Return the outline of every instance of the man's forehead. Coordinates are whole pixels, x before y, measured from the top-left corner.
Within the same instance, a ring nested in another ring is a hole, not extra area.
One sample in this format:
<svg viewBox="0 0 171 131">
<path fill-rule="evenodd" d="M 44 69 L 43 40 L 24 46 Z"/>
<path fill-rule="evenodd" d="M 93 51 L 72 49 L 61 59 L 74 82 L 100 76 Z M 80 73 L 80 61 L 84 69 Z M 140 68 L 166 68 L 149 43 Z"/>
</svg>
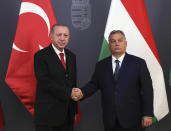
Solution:
<svg viewBox="0 0 171 131">
<path fill-rule="evenodd" d="M 64 27 L 60 26 L 62 27 L 58 27 L 54 29 L 54 32 L 59 33 L 69 33 L 69 29 L 67 27 L 63 26 Z"/>
<path fill-rule="evenodd" d="M 116 34 L 114 34 L 110 36 L 110 39 L 121 39 L 125 38 L 122 34 L 118 33 Z"/>
<path fill-rule="evenodd" d="M 54 30 L 66 29 L 69 30 L 68 27 L 64 26 L 56 26 L 55 25 Z"/>
</svg>

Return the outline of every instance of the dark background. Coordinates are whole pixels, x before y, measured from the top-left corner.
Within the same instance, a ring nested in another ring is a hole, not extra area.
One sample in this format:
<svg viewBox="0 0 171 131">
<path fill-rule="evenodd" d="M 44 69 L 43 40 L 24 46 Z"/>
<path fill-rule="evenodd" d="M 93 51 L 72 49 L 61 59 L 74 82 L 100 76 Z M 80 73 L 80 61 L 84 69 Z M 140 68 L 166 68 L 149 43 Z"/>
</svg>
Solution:
<svg viewBox="0 0 171 131">
<path fill-rule="evenodd" d="M 72 0 L 52 0 L 52 3 L 58 23 L 64 23 L 69 25 L 71 29 L 71 38 L 70 42 L 68 46 L 77 56 L 78 76 L 78 87 L 81 87 L 90 79 L 94 69 L 95 63 L 97 62 L 101 47 L 108 13 L 110 5 L 111 0 L 89 0 L 91 7 L 91 25 L 87 29 L 81 30 L 74 28 L 72 24 L 71 9 L 72 4 Z M 2 103 L 4 116 L 5 120 L 5 127 L 3 131 L 34 131 L 34 127 L 33 120 L 31 116 L 20 102 L 15 95 L 11 90 L 4 82 L 10 56 L 12 44 L 13 42 L 17 25 L 18 16 L 21 2 L 20 0 L 1 0 L 0 3 L 0 98 Z M 145 0 L 146 5 L 151 26 L 154 37 L 163 69 L 165 78 L 167 94 L 168 96 L 169 107 L 171 107 L 171 103 L 169 100 L 171 96 L 171 89 L 169 85 L 169 74 L 171 62 L 170 58 L 171 52 L 171 44 L 170 46 L 171 38 L 171 19 L 170 15 L 171 11 L 171 0 Z M 100 94 L 98 91 L 95 95 L 82 102 L 81 101 L 82 122 L 76 127 L 76 131 L 103 131 L 103 127 L 101 115 L 100 99 Z M 152 125 L 147 131 L 171 131 L 171 115 L 169 114 L 163 119 L 159 122 Z"/>
</svg>

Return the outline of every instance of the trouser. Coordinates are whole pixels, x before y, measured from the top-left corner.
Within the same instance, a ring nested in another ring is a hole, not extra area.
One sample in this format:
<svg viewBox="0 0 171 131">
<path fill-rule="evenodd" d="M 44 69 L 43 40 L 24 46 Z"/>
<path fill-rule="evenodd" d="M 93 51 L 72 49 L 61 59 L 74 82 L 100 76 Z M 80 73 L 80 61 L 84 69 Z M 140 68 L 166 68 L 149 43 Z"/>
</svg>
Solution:
<svg viewBox="0 0 171 131">
<path fill-rule="evenodd" d="M 105 131 L 145 131 L 145 128 L 142 127 L 141 123 L 137 123 L 136 125 L 129 128 L 123 128 L 120 124 L 118 120 L 116 120 L 115 126 L 112 128 L 105 128 Z"/>
</svg>

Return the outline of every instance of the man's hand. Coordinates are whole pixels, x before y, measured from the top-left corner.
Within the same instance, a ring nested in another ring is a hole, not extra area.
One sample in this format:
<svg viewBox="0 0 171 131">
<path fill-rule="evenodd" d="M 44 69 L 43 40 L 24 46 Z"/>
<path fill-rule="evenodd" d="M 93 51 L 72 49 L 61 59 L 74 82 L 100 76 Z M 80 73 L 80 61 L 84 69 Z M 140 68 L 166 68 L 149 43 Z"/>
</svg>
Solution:
<svg viewBox="0 0 171 131">
<path fill-rule="evenodd" d="M 142 119 L 142 127 L 149 127 L 152 123 L 152 117 L 148 117 L 144 116 Z"/>
<path fill-rule="evenodd" d="M 74 88 L 72 89 L 71 98 L 75 101 L 76 101 L 80 100 L 83 96 L 82 91 L 78 88 Z"/>
</svg>

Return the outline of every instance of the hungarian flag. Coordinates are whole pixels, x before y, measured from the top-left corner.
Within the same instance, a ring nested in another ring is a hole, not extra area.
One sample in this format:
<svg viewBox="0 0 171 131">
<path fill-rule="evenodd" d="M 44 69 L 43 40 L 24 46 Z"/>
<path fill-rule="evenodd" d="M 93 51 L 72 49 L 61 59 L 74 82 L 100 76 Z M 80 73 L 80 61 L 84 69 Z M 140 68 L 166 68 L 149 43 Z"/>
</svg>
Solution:
<svg viewBox="0 0 171 131">
<path fill-rule="evenodd" d="M 145 59 L 153 82 L 154 98 L 154 113 L 155 117 L 153 118 L 153 122 L 154 122 L 161 119 L 166 115 L 169 113 L 167 97 L 166 93 L 165 86 L 163 73 L 155 43 L 151 29 L 146 10 L 144 0 L 112 0 L 111 2 L 111 6 L 109 12 L 105 30 L 104 37 L 100 54 L 99 59 L 100 60 L 110 55 L 110 52 L 108 46 L 108 37 L 111 31 L 114 30 L 123 30 L 126 36 L 128 44 L 127 47 L 127 52 L 134 55 L 142 58 Z"/>
<path fill-rule="evenodd" d="M 0 104 L 0 131 L 2 131 L 2 129 L 4 126 L 4 120 L 2 111 L 1 102 Z"/>
</svg>

